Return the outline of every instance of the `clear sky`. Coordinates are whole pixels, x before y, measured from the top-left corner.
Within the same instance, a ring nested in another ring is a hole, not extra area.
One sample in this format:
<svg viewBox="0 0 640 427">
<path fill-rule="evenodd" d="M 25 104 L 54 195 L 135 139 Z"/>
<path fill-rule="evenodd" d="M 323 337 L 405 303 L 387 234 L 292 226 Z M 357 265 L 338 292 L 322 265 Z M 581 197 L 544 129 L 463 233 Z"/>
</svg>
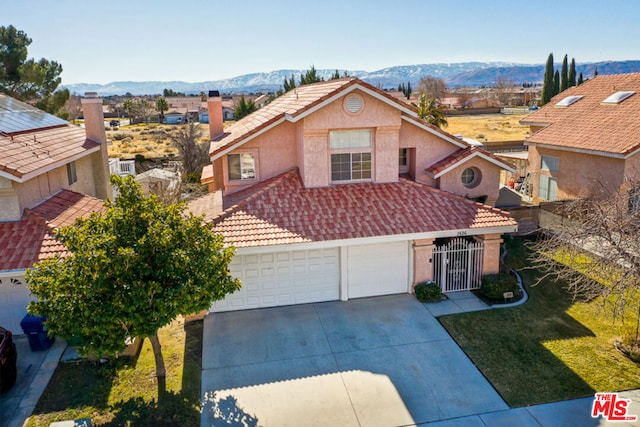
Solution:
<svg viewBox="0 0 640 427">
<path fill-rule="evenodd" d="M 312 64 L 317 68 L 373 71 L 390 66 L 443 62 L 502 61 L 542 65 L 551 51 L 559 62 L 566 53 L 579 63 L 612 60 L 640 59 L 640 0 L 543 0 L 525 1 L 503 0 L 457 0 L 453 1 L 411 0 L 318 0 L 314 1 L 296 0 L 105 0 L 0 0 L 0 26 L 13 25 L 33 39 L 28 57 L 56 60 L 63 65 L 63 83 L 106 83 L 116 81 L 178 81 L 196 82 L 223 79 L 245 74 L 283 69 L 306 69 Z"/>
</svg>

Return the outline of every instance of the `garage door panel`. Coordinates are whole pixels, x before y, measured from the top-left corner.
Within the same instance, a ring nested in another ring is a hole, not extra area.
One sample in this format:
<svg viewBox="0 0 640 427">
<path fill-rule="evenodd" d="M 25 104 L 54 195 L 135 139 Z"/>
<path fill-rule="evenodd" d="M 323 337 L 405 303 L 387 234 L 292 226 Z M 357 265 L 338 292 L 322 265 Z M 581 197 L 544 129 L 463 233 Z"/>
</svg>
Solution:
<svg viewBox="0 0 640 427">
<path fill-rule="evenodd" d="M 19 323 L 27 312 L 26 309 L 30 301 L 34 300 L 26 286 L 26 283 L 22 277 L 6 277 L 0 279 L 0 300 L 1 304 L 0 313 L 0 325 L 10 330 L 15 334 L 22 334 L 22 330 Z"/>
<path fill-rule="evenodd" d="M 349 246 L 348 251 L 348 292 L 349 298 L 355 298 L 408 292 L 409 269 L 409 246 L 407 242 L 394 242 L 381 244 Z"/>
<path fill-rule="evenodd" d="M 335 300 L 339 298 L 339 248 L 334 248 L 309 251 L 279 252 L 274 254 L 248 255 L 236 255 L 230 266 L 230 273 L 242 281 L 243 287 L 236 293 L 228 296 L 224 300 L 213 304 L 212 311 L 223 311 L 296 304 Z"/>
</svg>

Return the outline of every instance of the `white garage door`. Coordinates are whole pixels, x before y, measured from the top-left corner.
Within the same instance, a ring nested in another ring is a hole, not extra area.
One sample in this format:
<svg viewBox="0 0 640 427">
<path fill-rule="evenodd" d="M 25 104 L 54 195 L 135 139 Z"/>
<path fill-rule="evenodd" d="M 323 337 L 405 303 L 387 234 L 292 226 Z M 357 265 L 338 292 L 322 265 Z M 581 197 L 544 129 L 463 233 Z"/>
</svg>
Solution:
<svg viewBox="0 0 640 427">
<path fill-rule="evenodd" d="M 26 313 L 26 308 L 29 302 L 33 299 L 27 287 L 23 277 L 0 277 L 0 326 L 10 330 L 15 334 L 23 334 L 22 330 L 20 326 L 20 322 Z"/>
<path fill-rule="evenodd" d="M 243 285 L 241 289 L 235 293 L 227 296 L 224 300 L 213 304 L 212 311 L 227 311 L 317 302 L 339 300 L 339 248 L 333 248 L 316 250 L 281 252 L 251 255 L 236 255 L 230 265 L 230 271 L 233 276 L 239 278 Z"/>
<path fill-rule="evenodd" d="M 407 242 L 395 242 L 391 243 L 351 246 L 348 247 L 348 298 L 355 298 L 408 292 L 409 278 L 409 246 Z"/>
</svg>

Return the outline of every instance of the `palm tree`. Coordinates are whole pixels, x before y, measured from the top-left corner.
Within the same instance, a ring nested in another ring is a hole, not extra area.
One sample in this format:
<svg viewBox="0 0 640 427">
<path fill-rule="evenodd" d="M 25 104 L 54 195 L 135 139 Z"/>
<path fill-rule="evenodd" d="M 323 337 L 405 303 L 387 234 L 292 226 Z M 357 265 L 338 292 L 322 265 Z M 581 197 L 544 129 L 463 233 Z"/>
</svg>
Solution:
<svg viewBox="0 0 640 427">
<path fill-rule="evenodd" d="M 418 117 L 440 128 L 448 125 L 448 123 L 441 105 L 433 98 L 427 98 L 426 93 L 421 93 L 418 104 L 412 103 L 412 105 L 418 109 Z"/>
<path fill-rule="evenodd" d="M 169 108 L 168 103 L 165 97 L 161 96 L 160 97 L 156 99 L 156 109 L 159 113 L 160 117 L 159 118 L 160 123 L 164 123 L 164 112 L 168 110 Z"/>
</svg>

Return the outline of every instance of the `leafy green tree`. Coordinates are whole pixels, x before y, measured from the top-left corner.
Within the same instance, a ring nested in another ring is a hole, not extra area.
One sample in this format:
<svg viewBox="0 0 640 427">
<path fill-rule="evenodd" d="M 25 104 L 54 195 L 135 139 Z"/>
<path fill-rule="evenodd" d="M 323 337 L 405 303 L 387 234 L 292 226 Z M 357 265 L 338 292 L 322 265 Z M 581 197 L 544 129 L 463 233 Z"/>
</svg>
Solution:
<svg viewBox="0 0 640 427">
<path fill-rule="evenodd" d="M 163 112 L 168 111 L 169 107 L 168 103 L 165 97 L 161 96 L 156 99 L 156 109 L 159 113 L 160 117 L 160 123 L 164 123 L 164 119 L 165 117 Z"/>
<path fill-rule="evenodd" d="M 330 80 L 334 80 L 342 78 L 341 77 L 339 71 L 336 69 L 334 73 L 332 75 L 330 79 Z"/>
<path fill-rule="evenodd" d="M 411 95 L 413 91 L 410 80 L 407 85 L 407 86 L 406 90 L 405 95 L 407 99 L 410 99 Z"/>
<path fill-rule="evenodd" d="M 577 85 L 581 85 L 584 81 L 584 80 L 582 72 L 580 72 L 577 82 Z"/>
<path fill-rule="evenodd" d="M 35 103 L 36 107 L 49 113 L 54 114 L 66 120 L 70 119 L 69 118 L 69 113 L 63 108 L 69 99 L 70 97 L 70 93 L 68 89 L 65 89 L 56 91 L 49 95 L 41 99 Z"/>
<path fill-rule="evenodd" d="M 448 125 L 446 117 L 440 104 L 433 98 L 427 98 L 427 94 L 423 93 L 420 96 L 418 104 L 412 102 L 412 105 L 418 109 L 418 117 L 440 128 Z"/>
<path fill-rule="evenodd" d="M 37 300 L 29 304 L 28 312 L 47 317 L 46 323 L 51 334 L 81 343 L 76 347 L 81 354 L 114 355 L 123 351 L 126 347 L 125 340 L 133 337 L 148 338 L 153 346 L 159 390 L 164 392 L 166 372 L 158 334 L 158 330 L 180 316 L 208 309 L 213 301 L 220 300 L 227 294 L 239 290 L 240 282 L 230 276 L 228 267 L 235 251 L 231 248 L 224 248 L 222 236 L 213 233 L 211 226 L 203 223 L 202 218 L 186 213 L 184 204 L 163 205 L 155 196 L 145 197 L 132 176 L 124 178 L 112 176 L 111 180 L 120 193 L 114 202 L 105 201 L 106 210 L 77 220 L 72 226 L 62 227 L 56 231 L 56 236 L 71 252 L 65 257 L 55 256 L 37 263 L 25 274 L 31 291 Z"/>
<path fill-rule="evenodd" d="M 542 93 L 541 98 L 541 106 L 547 104 L 553 96 L 554 84 L 553 80 L 554 76 L 554 64 L 553 53 L 550 53 L 546 63 L 544 76 Z"/>
<path fill-rule="evenodd" d="M 62 66 L 55 61 L 51 61 L 43 58 L 37 61 L 33 58 L 27 59 L 28 47 L 33 41 L 24 32 L 16 29 L 12 24 L 6 27 L 0 27 L 0 91 L 14 98 L 25 101 L 38 101 L 53 94 L 61 82 Z M 46 101 L 47 104 L 54 101 Z"/>
<path fill-rule="evenodd" d="M 257 108 L 253 99 L 248 100 L 250 101 L 246 101 L 243 95 L 238 102 L 235 108 L 234 115 L 234 120 L 239 120 L 257 110 Z"/>
<path fill-rule="evenodd" d="M 568 79 L 569 81 L 569 87 L 577 86 L 576 85 L 576 67 L 575 60 L 576 59 L 572 58 L 569 69 Z"/>
<path fill-rule="evenodd" d="M 565 55 L 563 59 L 561 71 L 560 76 L 560 92 L 561 92 L 565 90 L 569 87 L 568 66 L 568 57 L 565 53 Z"/>
</svg>

